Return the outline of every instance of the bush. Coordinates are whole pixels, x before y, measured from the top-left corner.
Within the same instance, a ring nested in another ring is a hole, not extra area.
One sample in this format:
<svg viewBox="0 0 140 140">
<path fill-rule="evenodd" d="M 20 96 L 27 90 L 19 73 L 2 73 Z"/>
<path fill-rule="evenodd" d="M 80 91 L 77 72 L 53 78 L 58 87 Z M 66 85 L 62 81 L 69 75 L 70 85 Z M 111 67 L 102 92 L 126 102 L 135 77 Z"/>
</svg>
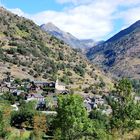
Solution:
<svg viewBox="0 0 140 140">
<path fill-rule="evenodd" d="M 80 66 L 76 65 L 74 69 L 74 71 L 78 74 L 83 77 L 85 74 L 85 73 L 84 69 Z"/>
<path fill-rule="evenodd" d="M 17 49 L 15 48 L 11 48 L 5 51 L 9 54 L 13 54 L 14 55 L 17 51 Z"/>
<path fill-rule="evenodd" d="M 64 54 L 61 52 L 59 52 L 59 60 L 64 60 Z"/>
</svg>

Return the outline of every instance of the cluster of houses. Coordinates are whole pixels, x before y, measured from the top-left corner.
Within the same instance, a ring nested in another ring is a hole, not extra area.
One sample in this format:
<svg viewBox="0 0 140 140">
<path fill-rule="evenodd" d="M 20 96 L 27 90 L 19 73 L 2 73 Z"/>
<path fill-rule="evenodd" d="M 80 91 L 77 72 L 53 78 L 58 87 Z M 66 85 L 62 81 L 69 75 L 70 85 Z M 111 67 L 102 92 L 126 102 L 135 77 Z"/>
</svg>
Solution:
<svg viewBox="0 0 140 140">
<path fill-rule="evenodd" d="M 115 101 L 119 101 L 120 97 L 111 93 L 107 95 L 95 95 L 92 97 L 84 97 L 84 103 L 86 108 L 88 112 L 90 112 L 94 109 L 100 110 L 103 114 L 109 115 L 112 114 L 112 109 L 110 105 L 108 103 L 107 98 L 110 98 L 111 100 L 113 99 Z M 135 103 L 140 102 L 140 96 L 138 96 L 134 94 L 133 96 L 134 98 Z"/>
<path fill-rule="evenodd" d="M 33 81 L 27 80 L 20 82 L 22 83 L 15 82 L 15 79 L 12 78 L 12 79 L 9 77 L 6 78 L 2 79 L 0 82 L 0 92 L 8 92 L 6 91 L 12 92 L 16 90 L 20 89 L 20 87 L 22 87 L 26 88 L 27 92 L 37 92 L 41 90 L 43 91 L 44 90 L 48 88 L 48 91 L 55 93 L 66 92 L 66 90 L 65 85 L 59 84 L 59 82 L 57 79 L 56 82 L 49 82 L 37 81 Z"/>
<path fill-rule="evenodd" d="M 104 96 L 100 95 L 94 95 L 94 97 L 87 97 L 84 99 L 84 103 L 86 108 L 88 112 L 90 112 L 94 109 L 101 110 L 103 114 L 110 115 L 112 113 L 112 109 L 111 108 L 107 103 L 106 98 L 105 100 Z"/>
<path fill-rule="evenodd" d="M 56 96 L 56 94 L 67 94 L 69 93 L 67 89 L 66 91 L 65 85 L 61 84 L 57 79 L 56 82 L 52 82 L 34 81 L 26 80 L 18 82 L 19 81 L 9 76 L 6 78 L 1 80 L 0 83 L 0 93 L 3 93 L 8 92 L 16 96 L 24 95 L 25 99 L 26 102 L 33 101 L 33 100 L 37 101 L 37 108 L 42 107 L 43 109 L 45 102 L 45 97 L 48 96 Z M 56 100 L 54 100 L 54 104 L 56 107 Z M 15 107 L 15 105 L 12 106 Z M 17 111 L 17 106 L 16 109 Z"/>
<path fill-rule="evenodd" d="M 27 102 L 35 100 L 37 101 L 36 109 L 40 109 L 45 110 L 46 108 L 46 103 L 45 98 L 49 96 L 52 97 L 53 101 L 53 106 L 56 107 L 57 105 L 57 100 L 56 95 L 59 94 L 69 94 L 68 90 L 66 90 L 65 85 L 64 85 L 57 80 L 55 81 L 57 82 L 52 82 L 34 81 L 26 80 L 18 82 L 18 79 L 17 81 L 9 76 L 8 77 L 0 81 L 0 93 L 2 93 L 9 92 L 15 96 L 24 95 L 26 103 Z M 111 108 L 108 104 L 104 95 L 95 95 L 91 97 L 87 96 L 84 97 L 84 104 L 87 111 L 90 112 L 94 109 L 101 110 L 103 114 L 109 115 L 112 113 L 112 109 Z M 18 108 L 16 104 L 15 104 L 11 106 L 16 110 L 18 110 Z M 140 97 L 135 97 L 136 102 L 140 101 Z M 118 100 L 117 97 L 116 97 L 112 95 L 111 96 L 109 95 L 111 97 L 115 100 Z"/>
<path fill-rule="evenodd" d="M 45 110 L 46 106 L 45 100 L 46 96 L 51 96 L 53 100 L 53 104 L 56 108 L 57 104 L 56 94 L 67 94 L 69 93 L 67 89 L 66 91 L 65 85 L 64 85 L 57 80 L 55 81 L 57 82 L 35 81 L 25 80 L 21 82 L 17 82 L 15 79 L 8 76 L 7 78 L 3 79 L 0 83 L 0 93 L 9 92 L 15 96 L 18 96 L 23 94 L 25 97 L 25 101 L 27 102 L 35 100 L 37 101 L 37 104 L 36 109 L 42 108 L 42 110 Z M 84 97 L 84 103 L 85 107 L 89 113 L 92 109 L 93 109 L 106 104 L 106 103 L 103 97 L 99 95 L 95 95 L 95 96 L 91 98 L 89 97 Z M 108 109 L 107 108 L 104 112 L 107 114 L 111 113 L 112 112 Z M 11 105 L 15 108 L 16 111 L 19 108 L 15 105 Z M 45 94 L 45 95 L 43 94 L 44 92 Z"/>
</svg>

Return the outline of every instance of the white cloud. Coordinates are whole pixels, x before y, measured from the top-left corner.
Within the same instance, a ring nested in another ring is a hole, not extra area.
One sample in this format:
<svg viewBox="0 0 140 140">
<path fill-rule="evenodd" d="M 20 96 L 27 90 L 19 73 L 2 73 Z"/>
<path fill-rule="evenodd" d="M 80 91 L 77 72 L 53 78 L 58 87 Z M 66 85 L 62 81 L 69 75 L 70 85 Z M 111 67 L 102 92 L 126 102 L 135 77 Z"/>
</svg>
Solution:
<svg viewBox="0 0 140 140">
<path fill-rule="evenodd" d="M 51 22 L 52 22 L 57 26 L 63 30 L 71 33 L 75 36 L 79 38 L 92 38 L 96 40 L 99 40 L 112 33 L 114 29 L 114 19 L 118 19 L 120 18 L 124 20 L 124 26 L 131 24 L 135 21 L 140 19 L 140 14 L 139 16 L 140 11 L 140 7 L 138 5 L 140 4 L 140 0 L 116 0 L 118 1 L 110 0 L 56 0 L 59 2 L 63 4 L 64 3 L 72 3 L 76 5 L 72 8 L 68 8 L 60 12 L 56 11 L 45 11 L 31 15 L 28 14 L 23 12 L 19 9 L 11 9 L 13 12 L 21 16 L 24 16 L 33 20 L 39 25 L 44 23 Z"/>
<path fill-rule="evenodd" d="M 77 5 L 78 4 L 85 4 L 93 1 L 95 0 L 56 0 L 57 2 L 61 4 L 70 3 Z"/>
<path fill-rule="evenodd" d="M 101 1 L 105 1 L 106 3 L 110 3 L 120 5 L 127 6 L 131 6 L 135 5 L 140 4 L 140 0 L 115 0 L 117 1 L 113 0 L 57 0 L 55 1 L 61 4 L 71 3 L 72 4 L 85 4 L 97 1 L 101 3 L 103 2 Z"/>
<path fill-rule="evenodd" d="M 120 5 L 132 7 L 133 6 L 140 4 L 140 0 L 118 0 L 120 4 Z"/>
<path fill-rule="evenodd" d="M 27 14 L 24 13 L 21 9 L 17 8 L 13 9 L 7 9 L 14 13 L 20 16 L 25 16 L 26 18 Z"/>
<path fill-rule="evenodd" d="M 112 31 L 113 27 L 111 21 L 111 15 L 114 10 L 111 6 L 106 3 L 102 3 L 100 6 L 99 3 L 94 3 L 92 4 L 86 5 L 82 5 L 66 11 L 61 12 L 47 11 L 41 13 L 35 14 L 37 15 L 32 16 L 32 19 L 39 24 L 43 23 L 42 22 L 46 23 L 50 21 L 54 23 L 55 25 L 64 30 L 71 33 L 77 37 L 80 38 L 91 38 L 98 39 L 102 37 L 108 33 Z"/>
<path fill-rule="evenodd" d="M 121 13 L 120 15 L 121 19 L 123 17 L 125 21 L 125 25 L 128 26 L 132 24 L 138 20 L 140 20 L 140 13 L 139 15 L 140 11 L 140 5 L 139 7 L 133 8 L 128 10 Z"/>
</svg>

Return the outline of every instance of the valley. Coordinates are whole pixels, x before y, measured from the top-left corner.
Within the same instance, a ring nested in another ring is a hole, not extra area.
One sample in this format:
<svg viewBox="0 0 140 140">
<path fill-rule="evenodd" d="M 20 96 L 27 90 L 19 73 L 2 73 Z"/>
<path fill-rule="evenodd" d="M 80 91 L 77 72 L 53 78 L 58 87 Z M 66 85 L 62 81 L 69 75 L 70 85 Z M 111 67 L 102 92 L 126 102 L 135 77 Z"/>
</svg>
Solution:
<svg viewBox="0 0 140 140">
<path fill-rule="evenodd" d="M 33 21 L 22 16 L 18 16 L 5 8 L 0 7 L 0 140 L 7 140 L 78 140 L 140 140 L 140 134 L 140 63 L 140 21 L 138 21 L 129 27 L 121 31 L 106 41 L 99 41 L 95 42 L 94 39 L 79 39 L 71 34 L 60 29 L 51 22 L 38 25 Z"/>
</svg>

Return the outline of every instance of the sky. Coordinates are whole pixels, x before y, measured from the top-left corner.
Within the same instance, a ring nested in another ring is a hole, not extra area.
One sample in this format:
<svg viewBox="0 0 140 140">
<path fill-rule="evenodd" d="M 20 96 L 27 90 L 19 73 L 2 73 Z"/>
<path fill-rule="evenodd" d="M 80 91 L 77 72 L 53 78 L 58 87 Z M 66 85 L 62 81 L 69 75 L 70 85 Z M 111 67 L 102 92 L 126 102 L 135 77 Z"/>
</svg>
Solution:
<svg viewBox="0 0 140 140">
<path fill-rule="evenodd" d="M 51 22 L 61 29 L 72 34 L 78 38 L 81 39 L 93 39 L 96 41 L 102 40 L 106 40 L 121 30 L 129 26 L 138 20 L 140 20 L 140 0 L 0 0 L 0 5 L 6 8 L 14 13 L 20 15 L 18 16 L 23 16 L 32 20 L 38 25 L 45 24 L 49 22 Z"/>
</svg>

